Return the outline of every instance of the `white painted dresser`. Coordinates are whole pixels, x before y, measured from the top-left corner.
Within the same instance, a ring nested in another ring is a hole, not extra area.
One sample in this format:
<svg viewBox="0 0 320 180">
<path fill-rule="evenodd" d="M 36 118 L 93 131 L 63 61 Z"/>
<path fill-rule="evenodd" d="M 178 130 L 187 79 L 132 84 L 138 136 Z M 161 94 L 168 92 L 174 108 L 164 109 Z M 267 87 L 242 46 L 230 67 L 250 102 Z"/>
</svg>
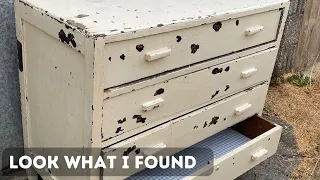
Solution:
<svg viewBox="0 0 320 180">
<path fill-rule="evenodd" d="M 136 0 L 132 1 L 122 0 L 15 0 L 21 91 L 22 110 L 25 147 L 92 147 L 97 148 L 108 154 L 107 148 L 126 148 L 131 151 L 114 151 L 125 155 L 146 153 L 148 149 L 140 152 L 140 148 L 188 147 L 206 139 L 230 130 L 246 137 L 249 140 L 214 160 L 214 171 L 211 176 L 196 176 L 206 171 L 206 166 L 187 178 L 192 179 L 233 179 L 255 166 L 276 152 L 282 127 L 264 120 L 256 114 L 261 114 L 280 43 L 289 6 L 289 0 Z M 28 170 L 29 176 L 39 173 L 45 179 L 121 179 L 126 177 L 108 177 L 107 173 L 96 169 L 88 173 L 93 176 L 75 177 L 65 177 L 55 176 L 55 171 L 43 170 L 36 171 Z M 92 155 L 97 156 L 101 153 L 93 151 Z M 36 152 L 26 152 L 36 156 Z"/>
</svg>

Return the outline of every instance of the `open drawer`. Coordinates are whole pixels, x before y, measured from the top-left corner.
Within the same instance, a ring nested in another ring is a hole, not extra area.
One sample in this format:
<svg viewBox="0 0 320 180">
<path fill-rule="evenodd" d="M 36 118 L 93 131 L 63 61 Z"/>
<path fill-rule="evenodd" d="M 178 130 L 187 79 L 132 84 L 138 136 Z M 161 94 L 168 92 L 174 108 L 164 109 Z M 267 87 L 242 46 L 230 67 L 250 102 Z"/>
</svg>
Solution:
<svg viewBox="0 0 320 180">
<path fill-rule="evenodd" d="M 199 147 L 211 148 L 214 154 L 213 165 L 211 164 L 192 170 L 189 176 L 175 176 L 177 171 L 164 170 L 157 167 L 155 172 L 148 169 L 146 169 L 135 174 L 126 179 L 159 179 L 163 180 L 168 179 L 168 180 L 177 179 L 214 179 L 218 180 L 222 179 L 226 180 L 235 178 L 262 162 L 272 155 L 276 153 L 281 134 L 282 127 L 278 125 L 268 121 L 257 115 L 256 115 L 227 129 L 196 144 L 188 148 Z M 198 152 L 194 151 L 195 154 L 201 154 L 201 148 Z M 211 161 L 204 158 L 203 161 Z M 178 141 L 183 141 L 183 139 L 179 139 Z"/>
</svg>

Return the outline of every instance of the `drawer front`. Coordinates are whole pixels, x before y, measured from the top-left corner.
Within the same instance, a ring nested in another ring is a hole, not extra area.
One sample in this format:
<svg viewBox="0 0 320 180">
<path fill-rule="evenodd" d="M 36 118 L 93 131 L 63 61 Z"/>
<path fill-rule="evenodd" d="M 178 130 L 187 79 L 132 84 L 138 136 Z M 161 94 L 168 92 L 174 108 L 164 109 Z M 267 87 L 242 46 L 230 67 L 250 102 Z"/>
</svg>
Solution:
<svg viewBox="0 0 320 180">
<path fill-rule="evenodd" d="M 201 26 L 160 34 L 124 41 L 106 44 L 105 49 L 104 65 L 105 81 L 105 88 L 113 87 L 136 80 L 188 65 L 219 56 L 242 50 L 268 42 L 276 40 L 282 10 L 276 10 L 239 18 L 227 20 L 210 24 L 205 24 Z"/>
<path fill-rule="evenodd" d="M 103 150 L 105 161 L 107 158 L 107 156 L 118 156 L 114 163 L 114 169 L 105 169 L 103 173 L 109 179 L 123 179 L 126 177 L 121 177 L 117 175 L 129 176 L 139 171 L 139 170 L 134 168 L 126 169 L 124 172 L 122 168 L 123 163 L 122 156 L 129 156 L 128 163 L 129 167 L 135 167 L 134 161 L 134 157 L 138 155 L 143 156 L 152 155 L 165 148 L 167 143 L 168 145 L 172 138 L 170 125 L 169 123 L 162 126 L 151 129 L 153 130 L 148 131 L 129 139 L 114 145 L 109 148 Z"/>
<path fill-rule="evenodd" d="M 225 99 L 194 112 L 186 115 L 176 120 L 172 121 L 172 136 L 177 139 L 178 139 L 174 145 L 177 147 L 187 147 L 192 145 L 215 134 L 244 120 L 256 114 L 257 113 L 262 112 L 264 105 L 265 100 L 268 89 L 268 85 L 264 84 L 256 87 L 249 91 L 246 91 L 235 95 L 229 98 Z"/>
<path fill-rule="evenodd" d="M 269 80 L 276 57 L 277 49 L 273 48 L 268 50 L 230 62 L 209 68 L 181 77 L 170 80 L 126 94 L 108 99 L 104 101 L 104 118 L 102 127 L 104 140 L 117 136 L 134 129 L 143 126 L 147 128 L 149 123 L 156 121 L 160 123 L 185 113 L 207 103 L 211 103 L 222 97 L 236 92 L 258 83 Z"/>
</svg>

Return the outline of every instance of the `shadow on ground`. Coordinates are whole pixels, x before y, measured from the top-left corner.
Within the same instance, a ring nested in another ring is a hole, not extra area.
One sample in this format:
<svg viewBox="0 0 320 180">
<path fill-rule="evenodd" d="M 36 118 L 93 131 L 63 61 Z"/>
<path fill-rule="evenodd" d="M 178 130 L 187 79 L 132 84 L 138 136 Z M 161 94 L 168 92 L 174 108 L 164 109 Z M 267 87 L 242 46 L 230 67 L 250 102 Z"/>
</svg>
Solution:
<svg viewBox="0 0 320 180">
<path fill-rule="evenodd" d="M 276 117 L 263 116 L 267 119 L 283 127 L 283 129 L 278 149 L 277 153 L 259 165 L 255 167 L 236 179 L 237 180 L 285 180 L 289 179 L 291 174 L 296 166 L 299 162 L 299 156 L 298 149 L 296 141 L 296 138 L 294 134 L 293 128 L 282 120 Z"/>
</svg>

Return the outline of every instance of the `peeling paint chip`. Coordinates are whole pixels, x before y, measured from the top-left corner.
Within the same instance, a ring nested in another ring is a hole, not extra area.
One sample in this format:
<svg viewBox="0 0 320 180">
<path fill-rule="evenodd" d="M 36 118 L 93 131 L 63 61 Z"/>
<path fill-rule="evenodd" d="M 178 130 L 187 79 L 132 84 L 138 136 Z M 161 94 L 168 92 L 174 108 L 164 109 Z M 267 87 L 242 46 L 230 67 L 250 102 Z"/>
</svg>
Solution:
<svg viewBox="0 0 320 180">
<path fill-rule="evenodd" d="M 19 64 L 19 68 L 20 72 L 23 72 L 23 61 L 22 50 L 22 46 L 21 42 L 17 40 L 18 55 Z"/>
<path fill-rule="evenodd" d="M 136 145 L 135 145 L 131 147 L 130 147 L 125 151 L 124 152 L 123 156 L 127 156 L 133 151 L 136 149 Z"/>
<path fill-rule="evenodd" d="M 136 48 L 139 52 L 143 51 L 144 47 L 144 45 L 142 44 L 138 44 L 136 47 Z"/>
<path fill-rule="evenodd" d="M 136 150 L 135 153 L 138 154 L 139 154 L 141 150 L 140 149 L 140 148 Z"/>
<path fill-rule="evenodd" d="M 72 27 L 68 25 L 65 25 L 65 28 L 68 29 L 72 29 Z"/>
<path fill-rule="evenodd" d="M 147 118 L 144 118 L 140 115 L 135 115 L 134 114 L 133 119 L 136 119 L 136 123 L 145 123 Z"/>
<path fill-rule="evenodd" d="M 125 55 L 123 53 L 120 57 L 120 59 L 125 60 Z"/>
<path fill-rule="evenodd" d="M 225 91 L 229 90 L 230 86 L 228 85 L 226 85 Z"/>
<path fill-rule="evenodd" d="M 212 71 L 212 75 L 213 73 L 214 75 L 220 73 L 222 73 L 223 69 L 224 68 L 216 68 Z"/>
<path fill-rule="evenodd" d="M 74 48 L 78 47 L 77 46 L 77 45 L 74 39 L 74 35 L 70 33 L 69 32 L 68 37 L 63 30 L 60 30 L 60 32 L 58 34 L 61 41 L 62 42 L 69 45 L 71 43 Z"/>
<path fill-rule="evenodd" d="M 182 38 L 181 36 L 177 36 L 176 38 L 178 43 L 179 42 L 183 39 Z"/>
<path fill-rule="evenodd" d="M 84 25 L 80 23 L 78 23 L 73 20 L 67 20 L 67 23 L 70 25 L 77 27 L 78 30 L 82 31 L 88 28 Z"/>
<path fill-rule="evenodd" d="M 85 14 L 84 14 L 80 14 L 75 17 L 77 18 L 82 18 L 90 16 Z"/>
<path fill-rule="evenodd" d="M 217 32 L 221 29 L 222 25 L 222 23 L 220 22 L 218 22 L 213 25 L 213 29 Z"/>
<path fill-rule="evenodd" d="M 191 47 L 191 53 L 194 54 L 196 53 L 199 48 L 199 45 L 197 44 L 192 44 Z"/>
<path fill-rule="evenodd" d="M 119 123 L 117 124 L 121 124 L 125 122 L 126 122 L 126 118 L 122 118 L 124 119 L 121 119 L 117 121 Z"/>
<path fill-rule="evenodd" d="M 162 88 L 158 89 L 155 93 L 154 96 L 156 96 L 160 95 L 164 93 L 164 89 Z"/>
<path fill-rule="evenodd" d="M 125 130 L 120 127 L 118 127 L 116 131 L 116 133 L 118 133 L 122 131 L 123 131 Z"/>
<path fill-rule="evenodd" d="M 207 122 L 205 122 L 203 128 L 207 127 L 208 126 Z"/>
<path fill-rule="evenodd" d="M 216 91 L 216 93 L 212 95 L 211 99 L 215 98 L 215 96 L 219 94 L 220 91 L 218 91 L 220 90 Z"/>
<path fill-rule="evenodd" d="M 217 116 L 213 117 L 211 123 L 210 121 L 209 127 L 212 125 L 216 125 L 218 122 L 219 118 L 220 117 Z"/>
</svg>

